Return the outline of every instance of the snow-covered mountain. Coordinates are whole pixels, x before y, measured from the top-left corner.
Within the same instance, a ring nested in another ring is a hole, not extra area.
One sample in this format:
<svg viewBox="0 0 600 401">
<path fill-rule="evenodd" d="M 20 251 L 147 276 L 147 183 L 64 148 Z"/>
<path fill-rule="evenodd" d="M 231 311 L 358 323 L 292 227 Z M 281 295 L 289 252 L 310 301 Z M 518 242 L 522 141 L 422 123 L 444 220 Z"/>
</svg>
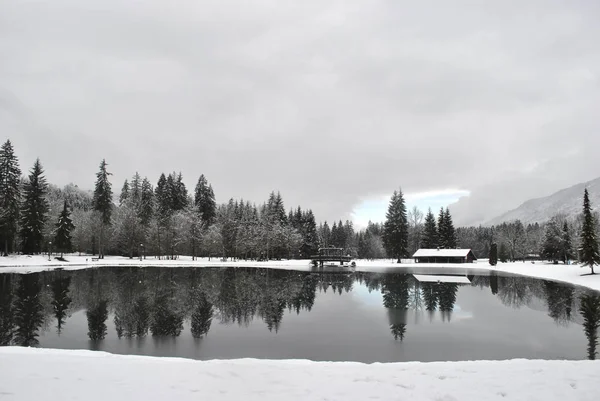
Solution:
<svg viewBox="0 0 600 401">
<path fill-rule="evenodd" d="M 539 223 L 545 222 L 557 214 L 563 214 L 569 217 L 573 217 L 582 212 L 584 188 L 588 189 L 592 206 L 594 210 L 600 211 L 600 178 L 597 179 L 561 190 L 549 196 L 535 199 L 528 200 L 518 207 L 486 222 L 485 225 L 494 225 L 509 221 L 520 220 L 525 224 L 538 222 Z"/>
</svg>

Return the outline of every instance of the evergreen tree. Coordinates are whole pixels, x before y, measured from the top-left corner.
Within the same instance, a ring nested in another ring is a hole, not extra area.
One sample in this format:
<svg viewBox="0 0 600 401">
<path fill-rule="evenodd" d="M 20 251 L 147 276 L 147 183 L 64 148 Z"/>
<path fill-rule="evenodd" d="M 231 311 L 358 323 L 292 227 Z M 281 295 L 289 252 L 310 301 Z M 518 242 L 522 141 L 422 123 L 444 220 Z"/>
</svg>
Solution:
<svg viewBox="0 0 600 401">
<path fill-rule="evenodd" d="M 331 230 L 327 222 L 328 221 L 325 221 L 320 228 L 320 247 L 327 247 L 331 246 Z"/>
<path fill-rule="evenodd" d="M 489 264 L 492 266 L 496 266 L 498 261 L 498 248 L 496 243 L 493 243 L 491 246 L 490 250 L 489 259 Z"/>
<path fill-rule="evenodd" d="M 165 196 L 166 208 L 171 212 L 176 210 L 177 204 L 178 199 L 177 198 L 178 194 L 177 193 L 176 178 L 175 173 L 172 173 L 167 176 L 166 183 L 166 198 Z"/>
<path fill-rule="evenodd" d="M 560 228 L 557 219 L 553 218 L 547 223 L 544 238 L 541 255 L 545 259 L 554 261 L 556 263 L 563 258 L 564 254 L 563 245 L 563 233 Z"/>
<path fill-rule="evenodd" d="M 331 246 L 335 247 L 339 247 L 338 243 L 339 239 L 338 229 L 337 222 L 334 221 L 333 225 L 331 228 Z"/>
<path fill-rule="evenodd" d="M 318 239 L 317 228 L 315 218 L 312 210 L 308 210 L 302 217 L 303 221 L 303 226 L 304 230 L 303 233 L 304 241 L 301 247 L 301 253 L 304 258 L 306 258 L 317 253 L 318 249 Z"/>
<path fill-rule="evenodd" d="M 158 180 L 154 195 L 156 203 L 156 209 L 159 219 L 162 219 L 169 214 L 171 209 L 169 193 L 167 186 L 167 179 L 164 173 L 162 173 Z"/>
<path fill-rule="evenodd" d="M 391 199 L 386 216 L 386 221 L 384 225 L 383 239 L 385 248 L 388 256 L 397 259 L 399 264 L 402 258 L 408 256 L 408 222 L 406 206 L 403 195 L 401 190 L 394 192 Z"/>
<path fill-rule="evenodd" d="M 17 156 L 14 153 L 14 149 L 9 139 L 0 148 L 0 238 L 4 243 L 4 255 L 7 256 L 9 251 L 9 245 L 13 245 L 16 237 L 20 208 L 20 186 L 21 170 L 20 170 Z"/>
<path fill-rule="evenodd" d="M 278 192 L 271 192 L 269 199 L 267 203 L 267 214 L 269 221 L 273 224 L 278 223 L 283 226 L 283 225 L 287 225 L 287 216 L 285 212 L 285 209 L 281 194 Z"/>
<path fill-rule="evenodd" d="M 451 214 L 448 207 L 445 211 L 446 229 L 446 242 L 448 249 L 456 249 L 458 245 L 457 240 L 456 233 Z"/>
<path fill-rule="evenodd" d="M 572 243 L 569 227 L 568 223 L 565 221 L 563 225 L 562 236 L 562 259 L 564 264 L 568 264 L 569 260 L 573 258 L 572 249 L 573 246 Z"/>
<path fill-rule="evenodd" d="M 127 180 L 125 180 L 120 194 L 119 201 L 119 206 L 123 205 L 124 202 L 128 199 L 130 190 L 129 188 L 129 184 Z"/>
<path fill-rule="evenodd" d="M 188 204 L 188 192 L 183 180 L 181 172 L 180 171 L 174 180 L 174 189 L 175 191 L 173 195 L 173 210 L 180 211 L 186 208 Z"/>
<path fill-rule="evenodd" d="M 583 266 L 587 266 L 591 268 L 591 274 L 594 274 L 594 266 L 600 264 L 600 256 L 598 240 L 596 234 L 596 224 L 595 219 L 592 213 L 588 192 L 586 188 L 584 194 L 583 217 L 583 224 L 581 230 L 581 239 L 579 251 L 580 253 L 580 260 Z"/>
<path fill-rule="evenodd" d="M 138 172 L 136 172 L 133 177 L 129 186 L 129 191 L 130 195 L 132 198 L 135 205 L 139 204 L 141 200 L 142 189 L 143 183 L 141 178 Z"/>
<path fill-rule="evenodd" d="M 39 253 L 42 252 L 43 240 L 43 230 L 47 217 L 49 206 L 46 196 L 48 191 L 48 185 L 43 174 L 43 169 L 39 160 L 37 159 L 24 186 L 24 198 L 21 215 L 21 228 L 20 232 L 22 241 L 23 252 L 29 254 Z"/>
<path fill-rule="evenodd" d="M 211 185 L 209 184 L 204 175 L 201 175 L 195 188 L 194 202 L 200 212 L 204 226 L 207 227 L 214 223 L 216 216 L 216 203 L 214 193 Z"/>
<path fill-rule="evenodd" d="M 111 224 L 112 208 L 113 207 L 112 200 L 113 195 L 112 192 L 112 186 L 108 178 L 112 174 L 107 171 L 107 162 L 103 159 L 100 165 L 100 171 L 96 174 L 97 178 L 93 198 L 94 210 L 100 214 L 101 222 L 99 249 L 99 258 L 104 259 L 104 236 L 105 228 Z"/>
<path fill-rule="evenodd" d="M 450 213 L 449 208 L 441 208 L 438 220 L 438 235 L 439 247 L 443 249 L 455 249 L 457 246 L 457 242 L 455 230 Z"/>
<path fill-rule="evenodd" d="M 153 215 L 154 207 L 153 201 L 154 196 L 154 192 L 152 186 L 146 177 L 144 178 L 141 185 L 140 205 L 138 215 L 143 226 L 147 227 L 148 226 Z"/>
<path fill-rule="evenodd" d="M 447 234 L 446 217 L 444 209 L 445 208 L 441 208 L 438 217 L 438 244 L 439 248 L 446 249 L 446 236 Z"/>
<path fill-rule="evenodd" d="M 70 217 L 71 213 L 68 208 L 67 202 L 65 199 L 63 209 L 56 224 L 56 232 L 54 240 L 56 248 L 61 252 L 61 258 L 63 257 L 63 253 L 67 252 L 72 252 L 72 240 L 71 233 L 75 228 Z"/>
<path fill-rule="evenodd" d="M 430 208 L 425 219 L 423 235 L 421 247 L 425 249 L 436 249 L 438 246 L 438 232 L 435 217 Z"/>
</svg>

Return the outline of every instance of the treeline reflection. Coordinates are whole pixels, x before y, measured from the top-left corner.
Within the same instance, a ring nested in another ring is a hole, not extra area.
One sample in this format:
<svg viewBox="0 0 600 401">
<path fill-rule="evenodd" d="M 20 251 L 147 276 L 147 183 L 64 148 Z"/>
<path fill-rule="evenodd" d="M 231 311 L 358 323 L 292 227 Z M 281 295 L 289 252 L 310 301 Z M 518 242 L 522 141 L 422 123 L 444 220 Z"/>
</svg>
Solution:
<svg viewBox="0 0 600 401">
<path fill-rule="evenodd" d="M 111 316 L 118 338 L 176 337 L 181 334 L 187 321 L 193 338 L 200 338 L 208 334 L 215 319 L 221 323 L 247 326 L 256 319 L 260 319 L 270 331 L 278 332 L 281 328 L 286 311 L 300 313 L 312 311 L 318 292 L 349 293 L 357 283 L 372 291 L 381 291 L 389 321 L 390 333 L 398 342 L 407 339 L 408 311 L 432 315 L 439 312 L 443 322 L 451 322 L 461 283 L 420 283 L 410 274 L 397 273 L 307 272 L 250 268 L 109 268 L 72 271 L 55 271 L 22 275 L 0 273 L 0 345 L 36 346 L 41 331 L 55 329 L 59 336 L 73 312 L 85 310 L 88 324 L 88 337 L 93 342 L 103 341 L 108 331 L 108 321 Z M 492 274 L 488 276 L 469 276 L 470 285 L 489 290 L 507 307 L 520 308 L 542 300 L 550 317 L 559 325 L 581 324 L 588 340 L 588 357 L 595 360 L 600 320 L 600 297 L 598 293 L 553 282 L 524 277 L 505 277 Z"/>
</svg>

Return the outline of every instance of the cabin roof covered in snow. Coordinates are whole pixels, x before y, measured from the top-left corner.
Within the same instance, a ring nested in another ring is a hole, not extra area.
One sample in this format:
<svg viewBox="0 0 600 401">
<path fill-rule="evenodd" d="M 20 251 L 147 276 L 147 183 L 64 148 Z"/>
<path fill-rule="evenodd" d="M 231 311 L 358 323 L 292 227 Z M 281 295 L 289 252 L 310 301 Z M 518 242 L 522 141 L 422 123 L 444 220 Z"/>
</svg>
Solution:
<svg viewBox="0 0 600 401">
<path fill-rule="evenodd" d="M 424 257 L 466 257 L 471 251 L 471 249 L 419 249 L 413 256 L 413 258 Z"/>
</svg>

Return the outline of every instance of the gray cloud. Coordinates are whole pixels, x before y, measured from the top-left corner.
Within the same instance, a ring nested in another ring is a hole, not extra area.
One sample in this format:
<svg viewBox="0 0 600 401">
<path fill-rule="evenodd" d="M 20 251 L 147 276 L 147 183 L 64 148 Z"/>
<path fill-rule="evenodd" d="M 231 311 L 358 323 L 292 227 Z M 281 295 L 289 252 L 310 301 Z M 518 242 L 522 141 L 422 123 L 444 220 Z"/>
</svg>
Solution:
<svg viewBox="0 0 600 401">
<path fill-rule="evenodd" d="M 472 196 L 459 219 L 505 211 L 524 200 L 600 175 L 598 120 L 600 53 L 598 46 L 600 7 L 595 1 L 541 1 L 448 2 L 370 1 L 213 0 L 198 2 L 143 2 L 58 0 L 46 4 L 0 3 L 0 132 L 14 141 L 24 169 L 39 155 L 52 182 L 92 187 L 99 159 L 107 158 L 117 187 L 136 170 L 155 182 L 161 171 L 181 170 L 190 187 L 203 172 L 214 185 L 219 200 L 240 196 L 260 203 L 272 189 L 280 189 L 288 206 L 312 207 L 320 219 L 346 218 L 361 199 L 385 195 L 401 185 L 406 193 L 453 188 L 471 190 Z"/>
</svg>

